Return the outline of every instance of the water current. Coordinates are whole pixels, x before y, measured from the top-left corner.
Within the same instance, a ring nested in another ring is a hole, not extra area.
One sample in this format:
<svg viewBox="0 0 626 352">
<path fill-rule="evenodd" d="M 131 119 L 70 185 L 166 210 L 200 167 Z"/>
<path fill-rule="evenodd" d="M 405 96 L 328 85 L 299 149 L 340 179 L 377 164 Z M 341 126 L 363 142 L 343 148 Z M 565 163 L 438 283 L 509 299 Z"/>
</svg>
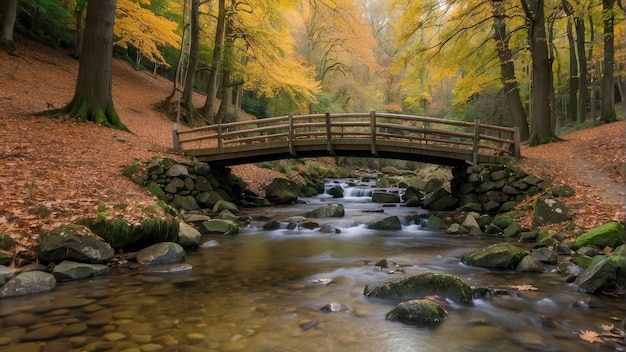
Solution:
<svg viewBox="0 0 626 352">
<path fill-rule="evenodd" d="M 577 337 L 582 330 L 601 331 L 602 324 L 618 324 L 626 313 L 626 305 L 607 296 L 578 293 L 569 287 L 554 267 L 544 273 L 517 273 L 513 271 L 496 271 L 464 266 L 459 259 L 463 254 L 502 240 L 494 237 L 472 238 L 425 230 L 413 221 L 413 216 L 422 210 L 396 204 L 385 206 L 371 202 L 369 189 L 353 189 L 346 184 L 346 198 L 334 199 L 326 195 L 304 199 L 309 203 L 244 211 L 249 216 L 272 215 L 275 220 L 299 216 L 322 205 L 341 202 L 346 210 L 345 218 L 320 220 L 341 229 L 339 234 L 326 234 L 307 229 L 263 231 L 263 221 L 253 221 L 236 236 L 213 236 L 204 238 L 219 241 L 220 247 L 188 251 L 186 261 L 193 268 L 188 271 L 164 274 L 136 264 L 114 269 L 109 275 L 85 280 L 61 283 L 50 293 L 0 300 L 0 351 L 301 351 L 549 351 L 569 351 L 620 350 L 619 345 L 588 343 Z M 364 297 L 363 291 L 366 284 L 426 272 L 449 273 L 458 276 L 472 285 L 506 290 L 507 294 L 494 295 L 465 305 L 448 302 L 446 320 L 436 328 L 420 328 L 386 320 L 385 315 L 398 303 Z M 369 231 L 364 223 L 390 215 L 398 215 L 404 223 L 401 231 Z M 402 270 L 392 271 L 375 267 L 382 258 L 401 264 Z M 344 311 L 326 313 L 319 309 L 332 302 L 349 307 Z M 519 291 L 510 286 L 529 285 L 537 290 Z"/>
</svg>

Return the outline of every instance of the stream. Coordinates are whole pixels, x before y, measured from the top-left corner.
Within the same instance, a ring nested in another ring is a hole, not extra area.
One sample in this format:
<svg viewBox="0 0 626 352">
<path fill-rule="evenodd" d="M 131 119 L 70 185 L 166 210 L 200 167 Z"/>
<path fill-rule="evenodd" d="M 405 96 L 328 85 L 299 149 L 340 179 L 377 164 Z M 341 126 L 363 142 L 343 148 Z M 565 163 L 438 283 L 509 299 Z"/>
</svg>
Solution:
<svg viewBox="0 0 626 352">
<path fill-rule="evenodd" d="M 493 237 L 452 236 L 440 231 L 426 231 L 413 221 L 413 215 L 424 210 L 396 205 L 384 206 L 370 201 L 368 185 L 355 189 L 344 183 L 346 198 L 334 199 L 327 195 L 302 199 L 309 203 L 246 210 L 241 213 L 253 217 L 272 214 L 274 221 L 300 215 L 323 205 L 341 202 L 347 212 L 343 219 L 319 219 L 319 223 L 330 223 L 342 232 L 335 235 L 307 229 L 266 231 L 261 228 L 265 221 L 253 221 L 236 236 L 205 236 L 221 243 L 220 247 L 187 251 L 186 263 L 192 265 L 192 270 L 175 273 L 160 273 L 134 263 L 122 268 L 113 268 L 109 275 L 84 280 L 60 283 L 49 293 L 0 300 L 0 351 L 265 351 L 269 352 L 308 351 L 597 351 L 624 350 L 622 345 L 607 343 L 589 343 L 577 337 L 582 330 L 602 331 L 602 324 L 619 326 L 626 313 L 626 304 L 604 295 L 590 295 L 573 291 L 552 265 L 546 273 L 518 273 L 514 271 L 496 271 L 464 266 L 460 261 L 461 255 L 503 240 Z M 364 297 L 363 291 L 366 284 L 427 272 L 454 274 L 474 286 L 500 289 L 507 294 L 498 294 L 463 305 L 449 301 L 445 307 L 449 316 L 437 328 L 421 328 L 385 320 L 385 315 L 398 303 Z M 398 215 L 404 224 L 401 231 L 367 230 L 365 223 L 391 215 Z M 374 264 L 383 258 L 401 264 L 402 270 L 380 269 Z M 348 311 L 324 312 L 319 309 L 330 303 L 339 303 L 348 307 Z M 527 285 L 537 290 L 514 290 L 517 285 Z"/>
</svg>

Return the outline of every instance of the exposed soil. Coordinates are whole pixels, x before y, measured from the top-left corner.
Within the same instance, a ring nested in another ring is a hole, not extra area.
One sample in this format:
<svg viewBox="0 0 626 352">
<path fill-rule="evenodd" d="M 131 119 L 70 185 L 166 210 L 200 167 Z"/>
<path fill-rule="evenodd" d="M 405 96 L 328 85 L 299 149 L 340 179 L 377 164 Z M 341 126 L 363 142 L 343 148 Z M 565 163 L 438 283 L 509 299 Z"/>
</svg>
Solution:
<svg viewBox="0 0 626 352">
<path fill-rule="evenodd" d="M 153 157 L 181 158 L 172 151 L 172 121 L 156 110 L 155 105 L 170 93 L 172 86 L 169 81 L 135 69 L 122 60 L 114 59 L 113 95 L 116 110 L 132 134 L 106 128 L 91 123 L 79 124 L 68 118 L 33 117 L 36 112 L 64 106 L 72 97 L 79 64 L 65 52 L 22 40 L 15 55 L 0 52 L 0 233 L 9 233 L 21 243 L 17 251 L 28 250 L 39 233 L 90 214 L 100 204 L 106 204 L 131 221 L 145 217 L 154 201 L 147 190 L 134 184 L 120 173 L 123 168 L 137 160 L 146 161 Z M 567 201 L 576 212 L 575 222 L 585 229 L 610 220 L 624 220 L 624 157 L 626 124 L 622 121 L 577 132 L 564 137 L 568 141 L 532 148 L 522 148 L 524 158 L 518 163 L 529 171 L 554 183 L 567 183 L 577 191 L 576 196 Z M 263 189 L 272 179 L 284 175 L 251 165 L 233 167 L 233 172 L 242 178 L 251 189 L 263 195 Z M 203 97 L 199 95 L 195 97 L 198 106 L 203 103 Z"/>
</svg>

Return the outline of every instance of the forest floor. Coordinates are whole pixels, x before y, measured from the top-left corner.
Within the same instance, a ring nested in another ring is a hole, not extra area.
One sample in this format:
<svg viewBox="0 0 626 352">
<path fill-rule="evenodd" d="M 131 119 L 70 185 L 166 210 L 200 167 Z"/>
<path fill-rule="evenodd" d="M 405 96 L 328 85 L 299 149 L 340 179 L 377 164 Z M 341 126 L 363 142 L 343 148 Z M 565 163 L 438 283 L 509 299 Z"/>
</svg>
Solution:
<svg viewBox="0 0 626 352">
<path fill-rule="evenodd" d="M 132 222 L 145 217 L 154 201 L 149 192 L 122 175 L 122 169 L 136 161 L 144 162 L 154 157 L 181 158 L 172 151 L 172 122 L 154 107 L 171 92 L 172 83 L 145 71 L 138 71 L 125 61 L 115 58 L 113 66 L 113 96 L 116 109 L 125 124 L 133 133 L 109 129 L 91 123 L 79 124 L 68 118 L 37 117 L 34 113 L 63 106 L 72 99 L 79 64 L 63 50 L 50 48 L 25 40 L 18 40 L 18 51 L 13 56 L 0 51 L 0 233 L 9 233 L 19 242 L 18 251 L 30 249 L 36 236 L 43 231 L 93 214 L 95 208 L 101 204 L 112 206 L 117 213 Z M 524 169 L 556 184 L 565 183 L 576 189 L 576 196 L 567 201 L 575 212 L 574 220 L 580 227 L 587 228 L 612 220 L 625 221 L 625 162 L 626 121 L 578 131 L 562 137 L 566 141 L 522 150 L 523 158 L 518 162 Z M 263 189 L 276 177 L 285 177 L 280 173 L 250 165 L 232 167 L 232 172 L 242 178 L 253 191 L 264 195 Z M 197 105 L 203 104 L 203 96 L 195 96 Z"/>
</svg>

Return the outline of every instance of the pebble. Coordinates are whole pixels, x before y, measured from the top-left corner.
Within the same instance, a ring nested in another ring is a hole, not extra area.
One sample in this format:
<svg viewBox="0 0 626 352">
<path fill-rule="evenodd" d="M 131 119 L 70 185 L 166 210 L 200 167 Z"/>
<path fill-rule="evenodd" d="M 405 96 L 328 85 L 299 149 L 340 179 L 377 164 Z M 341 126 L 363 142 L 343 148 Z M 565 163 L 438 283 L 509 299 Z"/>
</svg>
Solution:
<svg viewBox="0 0 626 352">
<path fill-rule="evenodd" d="M 105 339 L 109 341 L 118 341 L 123 339 L 126 338 L 126 335 L 118 332 L 111 332 L 104 335 L 104 339 Z"/>
<path fill-rule="evenodd" d="M 200 343 L 201 342 L 205 340 L 206 336 L 206 335 L 199 333 L 190 333 L 186 335 L 186 337 L 189 343 L 194 344 Z"/>
<path fill-rule="evenodd" d="M 163 349 L 163 346 L 158 344 L 145 344 L 141 346 L 140 347 L 141 351 L 144 352 L 150 352 L 159 351 Z"/>
<path fill-rule="evenodd" d="M 60 326 L 50 325 L 33 330 L 28 332 L 21 337 L 21 341 L 38 341 L 51 339 L 56 337 L 66 326 Z"/>
</svg>

